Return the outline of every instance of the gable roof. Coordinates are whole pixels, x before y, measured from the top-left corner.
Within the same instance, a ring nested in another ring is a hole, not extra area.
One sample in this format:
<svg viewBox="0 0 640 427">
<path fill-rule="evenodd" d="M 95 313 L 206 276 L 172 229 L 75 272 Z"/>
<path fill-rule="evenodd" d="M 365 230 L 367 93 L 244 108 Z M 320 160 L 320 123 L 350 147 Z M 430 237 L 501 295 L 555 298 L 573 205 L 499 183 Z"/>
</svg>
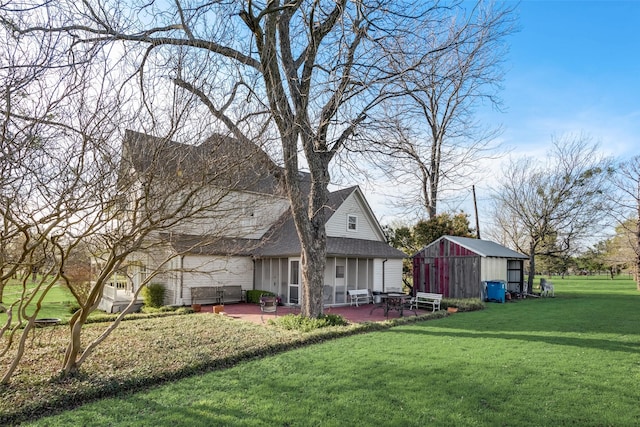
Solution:
<svg viewBox="0 0 640 427">
<path fill-rule="evenodd" d="M 163 235 L 164 239 L 169 242 L 178 253 L 186 253 L 202 255 L 226 255 L 253 256 L 258 258 L 273 257 L 298 257 L 301 252 L 301 247 L 291 212 L 287 211 L 271 228 L 261 239 L 223 238 L 213 238 L 209 236 L 179 235 Z M 398 259 L 407 258 L 406 254 L 383 241 L 370 240 L 340 237 L 327 237 L 327 256 L 369 257 Z M 356 190 L 357 186 L 330 193 L 329 201 L 325 207 L 329 214 L 327 218 L 345 201 L 349 194 Z"/>
<path fill-rule="evenodd" d="M 515 259 L 527 259 L 527 256 L 499 244 L 491 241 L 472 238 L 454 236 L 450 236 L 444 236 L 427 246 L 436 245 L 441 239 L 446 239 L 468 249 L 481 256 L 486 257 L 508 258 Z"/>
<path fill-rule="evenodd" d="M 150 174 L 154 180 L 158 176 L 164 179 L 187 179 L 199 183 L 213 184 L 240 191 L 248 191 L 281 196 L 285 194 L 281 180 L 282 169 L 274 163 L 260 147 L 221 135 L 214 135 L 199 145 L 182 144 L 167 139 L 127 130 L 125 136 L 120 175 L 130 174 L 132 169 L 140 175 Z M 301 247 L 291 213 L 288 209 L 271 227 L 261 239 L 224 238 L 209 236 L 198 236 L 183 234 L 166 234 L 161 237 L 179 253 L 210 255 L 234 255 L 263 257 L 300 256 Z M 327 237 L 327 256 L 351 256 L 385 258 L 405 258 L 406 254 L 392 247 L 383 240 L 370 240 L 339 237 Z M 345 201 L 354 194 L 358 194 L 365 210 L 375 223 L 379 236 L 385 238 L 381 227 L 358 186 L 353 186 L 329 193 L 328 201 L 323 209 L 327 221 Z M 300 171 L 300 183 L 303 193 L 310 192 L 310 174 Z"/>
<path fill-rule="evenodd" d="M 298 256 L 301 252 L 301 247 L 291 212 L 287 211 L 263 237 L 263 244 L 255 251 L 255 255 L 259 257 Z M 405 253 L 391 246 L 386 241 L 381 241 L 327 236 L 327 256 L 351 256 L 401 259 L 408 257 Z M 326 220 L 355 192 L 362 194 L 358 186 L 347 187 L 330 193 L 327 203 L 324 207 Z M 372 213 L 371 215 L 382 233 L 381 228 Z M 366 203 L 366 210 L 371 208 Z M 366 201 L 362 195 L 362 199 Z"/>
<path fill-rule="evenodd" d="M 281 168 L 275 164 L 263 150 L 255 144 L 244 142 L 224 135 L 214 134 L 199 145 L 182 144 L 165 138 L 152 136 L 126 129 L 123 145 L 123 151 L 120 175 L 129 174 L 131 169 L 140 174 L 150 174 L 155 179 L 174 179 L 178 177 L 196 182 L 204 182 L 225 188 L 269 194 L 284 194 L 279 179 Z"/>
</svg>

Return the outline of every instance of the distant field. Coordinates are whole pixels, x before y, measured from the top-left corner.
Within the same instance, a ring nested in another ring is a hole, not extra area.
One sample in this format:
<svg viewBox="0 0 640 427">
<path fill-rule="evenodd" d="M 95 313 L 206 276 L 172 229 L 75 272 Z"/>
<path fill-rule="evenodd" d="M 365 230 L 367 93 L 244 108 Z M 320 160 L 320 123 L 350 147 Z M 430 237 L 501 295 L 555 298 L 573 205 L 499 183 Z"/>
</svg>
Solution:
<svg viewBox="0 0 640 427">
<path fill-rule="evenodd" d="M 68 289 L 63 285 L 55 284 L 47 293 L 43 301 L 41 309 L 37 318 L 58 318 L 62 320 L 68 320 L 71 316 L 69 309 L 74 299 Z M 3 296 L 4 305 L 9 305 L 21 297 L 22 287 L 17 281 L 11 281 L 5 288 Z M 27 314 L 31 316 L 36 308 L 33 306 L 27 309 Z M 5 313 L 0 313 L 0 321 L 4 322 L 6 315 Z M 33 289 L 34 284 L 29 280 L 29 291 Z"/>
</svg>

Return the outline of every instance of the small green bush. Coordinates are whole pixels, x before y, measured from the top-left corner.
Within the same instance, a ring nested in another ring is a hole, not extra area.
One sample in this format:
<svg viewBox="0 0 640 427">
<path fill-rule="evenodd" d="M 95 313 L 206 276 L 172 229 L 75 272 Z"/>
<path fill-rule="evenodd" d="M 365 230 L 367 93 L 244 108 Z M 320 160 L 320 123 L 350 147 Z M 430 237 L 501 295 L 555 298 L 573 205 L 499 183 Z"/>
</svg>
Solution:
<svg viewBox="0 0 640 427">
<path fill-rule="evenodd" d="M 146 307 L 158 308 L 162 306 L 164 302 L 165 289 L 164 285 L 160 284 L 152 284 L 154 283 L 148 285 L 142 290 L 143 300 Z"/>
<path fill-rule="evenodd" d="M 164 305 L 166 306 L 156 307 L 152 307 L 146 306 L 142 307 L 141 312 L 144 313 L 161 313 L 172 312 L 177 311 L 178 307 L 168 306 Z"/>
<path fill-rule="evenodd" d="M 68 312 L 69 314 L 73 314 L 81 308 L 79 304 L 77 303 L 68 303 Z"/>
<path fill-rule="evenodd" d="M 441 301 L 441 309 L 445 310 L 449 307 L 457 307 L 459 312 L 464 312 L 481 310 L 485 308 L 485 304 L 480 299 L 476 298 L 460 299 L 446 298 Z"/>
<path fill-rule="evenodd" d="M 349 324 L 342 316 L 335 314 L 330 314 L 322 315 L 317 318 L 311 318 L 301 315 L 289 314 L 276 319 L 271 319 L 269 323 L 288 330 L 296 330 L 302 332 L 308 332 L 325 327 L 336 326 L 345 326 Z"/>
<path fill-rule="evenodd" d="M 247 291 L 246 292 L 246 298 L 248 303 L 253 303 L 258 304 L 260 301 L 260 297 L 264 295 L 265 296 L 276 296 L 276 294 L 272 292 L 268 291 L 260 290 L 249 290 Z"/>
</svg>

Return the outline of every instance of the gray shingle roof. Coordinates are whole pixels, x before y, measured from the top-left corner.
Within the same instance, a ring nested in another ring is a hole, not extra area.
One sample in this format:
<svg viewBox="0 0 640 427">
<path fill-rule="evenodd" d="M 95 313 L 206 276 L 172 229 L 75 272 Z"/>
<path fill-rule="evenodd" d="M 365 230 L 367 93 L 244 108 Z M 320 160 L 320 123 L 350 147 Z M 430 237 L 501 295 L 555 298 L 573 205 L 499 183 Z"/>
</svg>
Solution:
<svg viewBox="0 0 640 427">
<path fill-rule="evenodd" d="M 486 257 L 512 258 L 517 259 L 527 259 L 527 256 L 499 244 L 491 241 L 478 239 L 454 236 L 443 236 L 443 237 L 480 255 Z"/>
<path fill-rule="evenodd" d="M 277 177 L 281 175 L 281 170 L 259 147 L 222 135 L 215 135 L 199 145 L 182 144 L 166 139 L 127 130 L 123 147 L 123 162 L 121 174 L 127 174 L 132 167 L 140 174 L 153 174 L 168 180 L 180 178 L 206 181 L 205 184 L 212 184 L 237 190 L 279 195 L 285 194 Z M 302 251 L 291 213 L 287 211 L 260 240 L 187 235 L 163 235 L 162 238 L 169 242 L 178 253 L 187 253 L 209 255 L 231 255 L 265 257 L 278 257 L 299 256 Z M 327 256 L 341 256 L 391 258 L 405 258 L 406 254 L 381 241 L 327 237 Z M 330 193 L 325 209 L 325 218 L 329 218 L 358 187 L 354 186 Z M 310 186 L 309 174 L 301 172 L 301 191 L 308 193 Z"/>
<path fill-rule="evenodd" d="M 291 213 L 287 211 L 282 217 L 265 235 L 262 245 L 254 252 L 255 256 L 261 257 L 298 256 L 302 251 Z M 327 237 L 327 256 L 349 256 L 387 258 L 407 258 L 405 253 L 392 247 L 388 243 L 380 241 L 348 238 Z M 348 188 L 335 191 L 330 193 L 328 202 L 325 208 L 325 216 L 328 220 L 340 206 L 358 187 L 353 186 Z"/>
<path fill-rule="evenodd" d="M 224 238 L 212 236 L 201 236 L 182 234 L 176 234 L 162 233 L 161 238 L 165 241 L 171 244 L 174 249 L 177 253 L 188 253 L 198 255 L 218 255 L 225 256 L 229 255 L 246 256 L 250 256 L 253 252 L 262 242 L 258 239 Z"/>
<path fill-rule="evenodd" d="M 179 177 L 220 187 L 269 194 L 283 194 L 277 177 L 281 170 L 259 146 L 222 135 L 214 135 L 198 145 L 183 144 L 167 139 L 127 130 L 123 144 L 123 154 L 121 174 L 128 173 L 128 169 L 132 167 L 140 174 L 153 174 L 154 178 L 175 179 Z"/>
</svg>

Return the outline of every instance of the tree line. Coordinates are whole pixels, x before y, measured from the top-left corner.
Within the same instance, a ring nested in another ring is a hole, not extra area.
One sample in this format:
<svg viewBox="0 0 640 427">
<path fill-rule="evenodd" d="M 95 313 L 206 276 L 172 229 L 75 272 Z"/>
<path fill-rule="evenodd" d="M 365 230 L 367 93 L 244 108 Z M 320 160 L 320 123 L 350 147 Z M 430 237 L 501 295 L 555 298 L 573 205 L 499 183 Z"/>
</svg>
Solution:
<svg viewBox="0 0 640 427">
<path fill-rule="evenodd" d="M 504 170 L 491 196 L 492 205 L 487 233 L 490 239 L 529 256 L 527 287 L 531 291 L 535 274 L 540 272 L 560 274 L 600 271 L 608 271 L 612 277 L 624 269 L 632 272 L 640 291 L 640 156 L 617 161 L 600 153 L 599 145 L 585 135 L 568 135 L 554 139 L 545 159 L 521 157 L 512 160 Z M 472 235 L 474 230 L 469 226 L 468 215 L 463 213 L 452 215 L 445 213 L 426 221 L 418 221 L 413 227 L 401 226 L 389 230 L 390 242 L 410 255 L 445 234 L 464 236 Z"/>
</svg>

